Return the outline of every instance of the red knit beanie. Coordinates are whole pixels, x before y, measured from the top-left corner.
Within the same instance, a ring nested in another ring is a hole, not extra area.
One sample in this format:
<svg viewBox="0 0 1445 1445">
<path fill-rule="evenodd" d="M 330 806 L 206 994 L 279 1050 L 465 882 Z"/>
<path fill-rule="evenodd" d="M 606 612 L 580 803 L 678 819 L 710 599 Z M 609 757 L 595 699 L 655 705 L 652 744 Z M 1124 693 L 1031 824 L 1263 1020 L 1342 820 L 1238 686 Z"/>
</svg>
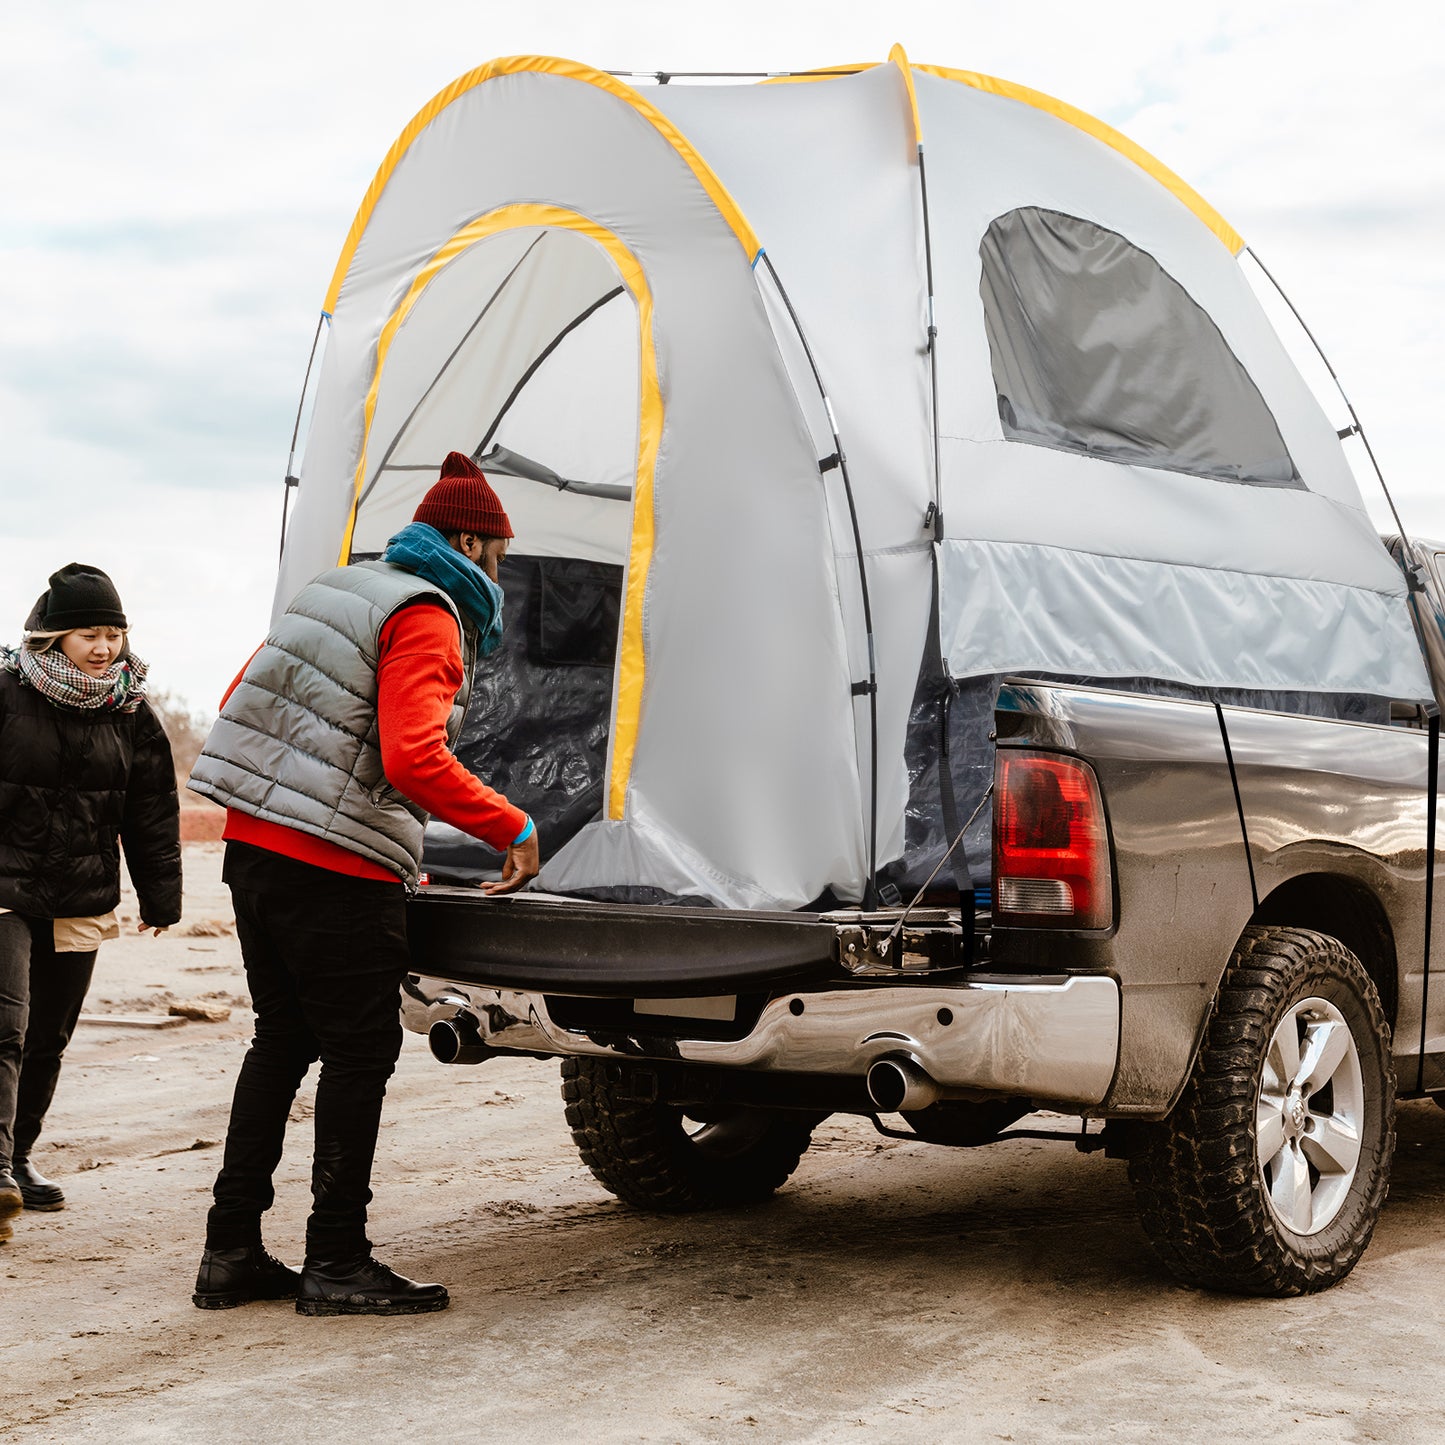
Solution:
<svg viewBox="0 0 1445 1445">
<path fill-rule="evenodd" d="M 487 538 L 513 538 L 514 534 L 507 516 L 497 495 L 487 481 L 483 472 L 465 455 L 453 450 L 443 461 L 439 479 L 428 491 L 414 514 L 413 521 L 430 525 L 443 533 L 467 531 Z"/>
</svg>

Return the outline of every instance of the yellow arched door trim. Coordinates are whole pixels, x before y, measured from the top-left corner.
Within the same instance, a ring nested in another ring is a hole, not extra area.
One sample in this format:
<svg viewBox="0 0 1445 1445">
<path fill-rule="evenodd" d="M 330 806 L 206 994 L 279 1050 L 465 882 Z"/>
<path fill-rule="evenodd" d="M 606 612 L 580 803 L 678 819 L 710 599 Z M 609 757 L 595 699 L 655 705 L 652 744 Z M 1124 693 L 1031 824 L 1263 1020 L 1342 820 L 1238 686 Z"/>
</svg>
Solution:
<svg viewBox="0 0 1445 1445">
<path fill-rule="evenodd" d="M 389 150 L 359 207 L 336 265 L 322 310 L 333 313 L 345 278 L 368 222 L 389 180 L 414 140 L 439 114 L 462 95 L 489 80 L 519 73 L 548 74 L 588 84 L 615 96 L 633 108 L 664 137 L 693 172 L 745 250 L 750 263 L 754 263 L 762 246 L 740 209 L 716 174 L 676 126 L 638 91 L 616 77 L 572 61 L 543 56 L 519 56 L 494 60 L 461 76 L 439 93 L 413 118 Z"/>
<path fill-rule="evenodd" d="M 397 333 L 434 278 L 470 247 L 501 232 L 526 227 L 566 228 L 598 244 L 612 260 L 637 307 L 639 328 L 640 400 L 638 449 L 633 499 L 632 527 L 623 603 L 623 625 L 613 722 L 607 810 L 608 819 L 622 818 L 638 734 L 645 670 L 642 627 L 645 589 L 655 544 L 654 478 L 663 424 L 663 413 L 652 327 L 653 300 L 645 274 L 635 255 L 615 233 L 576 212 L 551 205 L 521 203 L 502 207 L 474 220 L 453 235 L 420 270 L 380 333 L 375 371 L 365 400 L 362 447 L 354 480 L 353 500 L 338 560 L 344 566 L 349 558 L 366 471 L 371 427 L 388 352 Z"/>
<path fill-rule="evenodd" d="M 922 64 L 912 67 L 917 71 L 964 84 L 981 91 L 1010 99 L 1043 111 L 1088 134 L 1127 158 L 1172 193 L 1198 217 L 1235 256 L 1244 249 L 1244 240 L 1204 198 L 1175 173 L 1144 149 L 1108 124 L 1069 104 L 1046 94 L 1008 81 L 974 72 Z"/>
</svg>

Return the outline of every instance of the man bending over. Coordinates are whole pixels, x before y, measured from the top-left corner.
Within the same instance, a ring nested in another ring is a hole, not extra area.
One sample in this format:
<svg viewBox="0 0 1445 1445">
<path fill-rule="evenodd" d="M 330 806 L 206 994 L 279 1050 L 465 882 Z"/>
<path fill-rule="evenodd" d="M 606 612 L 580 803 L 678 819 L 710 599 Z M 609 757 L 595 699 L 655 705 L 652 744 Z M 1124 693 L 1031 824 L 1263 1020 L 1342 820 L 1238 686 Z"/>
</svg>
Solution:
<svg viewBox="0 0 1445 1445">
<path fill-rule="evenodd" d="M 475 661 L 495 649 L 503 631 L 498 568 L 514 532 L 497 496 L 475 464 L 453 451 L 407 527 L 391 539 L 382 560 L 334 568 L 302 589 L 227 694 L 188 786 L 228 808 L 223 879 L 230 886 L 255 1016 L 255 1036 L 241 1066 L 193 1301 L 204 1309 L 295 1296 L 300 1314 L 402 1314 L 443 1309 L 450 1300 L 443 1285 L 414 1283 L 372 1258 L 365 1217 L 383 1097 L 401 1047 L 398 989 L 408 968 L 404 885 L 417 883 L 425 822 L 429 813 L 506 853 L 501 881 L 485 886 L 493 894 L 521 889 L 539 870 L 538 838 L 532 820 L 464 768 L 450 749 L 461 729 Z M 260 1219 L 273 1202 L 272 1176 L 281 1156 L 286 1122 L 301 1079 L 315 1060 L 321 1060 L 315 1107 L 315 1148 L 304 1266 L 299 1274 L 265 1252 Z"/>
</svg>

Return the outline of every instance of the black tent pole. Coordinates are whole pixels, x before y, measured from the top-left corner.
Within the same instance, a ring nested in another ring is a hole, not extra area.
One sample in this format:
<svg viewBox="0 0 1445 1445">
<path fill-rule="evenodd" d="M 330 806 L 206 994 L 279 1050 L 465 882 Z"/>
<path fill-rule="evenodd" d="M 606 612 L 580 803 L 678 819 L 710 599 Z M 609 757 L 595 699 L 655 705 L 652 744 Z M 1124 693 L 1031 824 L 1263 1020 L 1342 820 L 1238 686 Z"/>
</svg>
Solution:
<svg viewBox="0 0 1445 1445">
<path fill-rule="evenodd" d="M 1285 290 L 1253 249 L 1246 246 L 1246 252 L 1254 262 L 1289 309 L 1323 363 L 1349 413 L 1351 426 L 1338 434 L 1343 442 L 1351 433 L 1359 436 L 1384 494 L 1403 544 L 1401 564 L 1410 581 L 1408 566 L 1409 539 L 1403 525 L 1382 471 L 1361 421 L 1342 383 L 1322 346 Z"/>
<path fill-rule="evenodd" d="M 278 557 L 284 557 L 284 546 L 291 492 L 299 485 L 299 479 L 295 474 L 295 459 L 305 402 L 322 328 L 331 317 L 324 309 L 319 316 L 305 373 L 289 451 L 284 481 L 283 506 Z"/>
</svg>

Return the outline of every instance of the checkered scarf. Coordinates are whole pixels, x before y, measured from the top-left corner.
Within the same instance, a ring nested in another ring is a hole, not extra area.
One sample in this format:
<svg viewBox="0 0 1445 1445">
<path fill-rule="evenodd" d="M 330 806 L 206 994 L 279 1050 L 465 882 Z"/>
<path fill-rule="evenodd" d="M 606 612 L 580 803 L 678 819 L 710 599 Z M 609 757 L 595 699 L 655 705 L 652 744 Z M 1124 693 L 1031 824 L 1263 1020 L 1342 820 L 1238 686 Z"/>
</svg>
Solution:
<svg viewBox="0 0 1445 1445">
<path fill-rule="evenodd" d="M 57 646 L 44 652 L 0 647 L 0 668 L 14 673 L 56 705 L 85 710 L 95 709 L 129 713 L 137 709 L 145 695 L 147 666 L 140 658 L 133 656 L 118 661 L 101 676 L 93 676 L 72 663 Z"/>
</svg>

